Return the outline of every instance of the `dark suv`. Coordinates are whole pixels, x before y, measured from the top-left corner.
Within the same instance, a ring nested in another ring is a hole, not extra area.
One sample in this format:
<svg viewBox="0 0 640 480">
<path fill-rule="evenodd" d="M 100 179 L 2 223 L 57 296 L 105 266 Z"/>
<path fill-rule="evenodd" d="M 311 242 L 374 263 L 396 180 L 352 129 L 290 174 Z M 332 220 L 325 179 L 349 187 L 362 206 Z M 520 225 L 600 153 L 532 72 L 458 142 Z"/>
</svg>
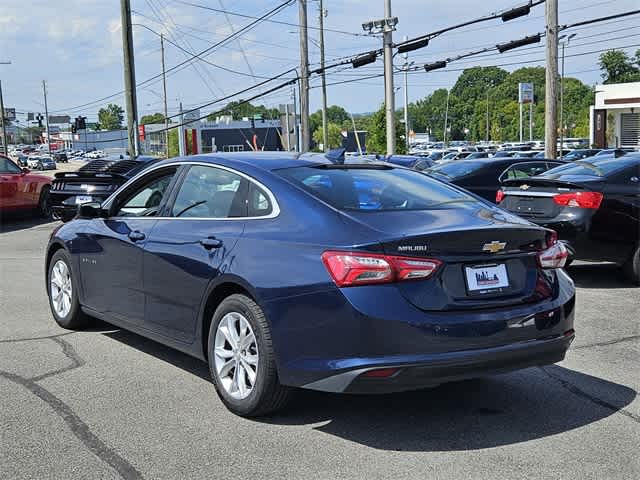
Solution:
<svg viewBox="0 0 640 480">
<path fill-rule="evenodd" d="M 53 217 L 64 222 L 71 220 L 76 215 L 78 205 L 89 202 L 102 202 L 129 179 L 159 159 L 147 156 L 141 156 L 134 160 L 119 158 L 103 158 L 91 161 L 74 172 L 60 172 L 55 174 L 49 195 L 51 209 Z"/>
</svg>

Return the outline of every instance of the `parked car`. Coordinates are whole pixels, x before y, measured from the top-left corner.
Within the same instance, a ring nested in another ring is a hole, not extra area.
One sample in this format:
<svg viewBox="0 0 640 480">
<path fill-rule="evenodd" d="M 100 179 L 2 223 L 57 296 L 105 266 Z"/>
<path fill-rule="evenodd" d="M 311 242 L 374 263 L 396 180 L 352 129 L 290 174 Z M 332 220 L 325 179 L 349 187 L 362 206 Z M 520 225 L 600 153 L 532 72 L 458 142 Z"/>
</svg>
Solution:
<svg viewBox="0 0 640 480">
<path fill-rule="evenodd" d="M 469 160 L 474 159 L 478 159 L 489 158 L 493 157 L 491 153 L 487 151 L 482 151 L 480 152 L 474 152 L 467 156 L 465 159 Z"/>
<path fill-rule="evenodd" d="M 435 163 L 423 157 L 410 155 L 392 155 L 383 159 L 386 161 L 393 164 L 415 169 L 423 170 L 424 169 L 435 164 Z M 416 168 L 417 164 L 420 168 Z"/>
<path fill-rule="evenodd" d="M 640 284 L 640 154 L 629 154 L 619 158 L 612 156 L 598 156 L 560 166 L 535 177 L 522 180 L 507 180 L 497 195 L 497 200 L 502 208 L 540 225 L 556 230 L 561 240 L 568 242 L 571 258 L 583 260 L 614 262 L 622 266 L 629 277 L 635 284 Z"/>
<path fill-rule="evenodd" d="M 491 202 L 495 202 L 496 192 L 500 187 L 502 178 L 507 178 L 511 175 L 525 176 L 536 175 L 561 164 L 561 162 L 544 160 L 545 161 L 531 161 L 527 160 L 519 162 L 516 158 L 500 158 L 469 160 L 464 160 L 437 165 L 424 171 L 427 174 L 462 187 Z M 518 165 L 523 165 L 518 169 Z"/>
<path fill-rule="evenodd" d="M 601 150 L 599 149 L 577 149 L 579 150 L 574 150 L 570 152 L 563 156 L 563 160 L 569 161 L 573 161 L 582 159 L 594 156 L 598 154 Z"/>
<path fill-rule="evenodd" d="M 448 162 L 448 161 L 461 160 L 467 157 L 472 153 L 470 152 L 460 152 L 456 151 L 454 152 L 450 152 L 446 154 L 440 159 L 436 161 L 437 163 Z"/>
<path fill-rule="evenodd" d="M 45 176 L 32 173 L 27 168 L 21 168 L 8 158 L 4 156 L 0 156 L 0 214 L 5 214 L 11 212 L 29 212 L 36 211 L 45 216 L 49 216 L 48 194 L 50 189 L 51 179 Z"/>
<path fill-rule="evenodd" d="M 52 155 L 55 162 L 58 163 L 66 163 L 68 162 L 68 158 L 67 153 L 69 152 L 57 152 Z"/>
<path fill-rule="evenodd" d="M 78 205 L 89 202 L 101 202 L 105 200 L 116 190 L 130 178 L 152 163 L 158 160 L 156 157 L 142 156 L 136 159 L 106 158 L 90 161 L 74 172 L 60 172 L 55 174 L 50 194 L 50 203 L 53 217 L 64 222 L 71 220 L 77 213 Z"/>
<path fill-rule="evenodd" d="M 536 159 L 544 159 L 545 157 L 545 153 L 546 152 L 542 151 L 537 153 L 531 158 Z M 563 158 L 572 151 L 567 149 L 568 150 L 562 150 L 562 156 Z M 560 151 L 557 151 L 557 158 L 560 158 L 561 154 Z"/>
<path fill-rule="evenodd" d="M 55 161 L 51 157 L 44 155 L 39 155 L 37 156 L 31 156 L 27 158 L 27 164 L 28 168 L 38 170 L 53 170 L 57 169 Z"/>
<path fill-rule="evenodd" d="M 604 149 L 597 153 L 596 156 L 601 156 L 612 155 L 617 158 L 626 155 L 627 153 L 631 153 L 635 151 L 634 150 L 630 148 L 615 148 L 613 149 Z"/>
<path fill-rule="evenodd" d="M 415 389 L 461 379 L 559 362 L 572 341 L 575 295 L 572 281 L 562 269 L 567 252 L 552 232 L 510 214 L 454 186 L 412 170 L 387 164 L 336 164 L 280 152 L 200 155 L 158 162 L 130 180 L 103 203 L 82 204 L 77 218 L 54 231 L 46 252 L 47 291 L 54 320 L 64 328 L 82 329 L 94 316 L 208 361 L 217 393 L 230 410 L 243 416 L 256 416 L 282 408 L 296 387 L 332 392 L 383 393 Z"/>
</svg>

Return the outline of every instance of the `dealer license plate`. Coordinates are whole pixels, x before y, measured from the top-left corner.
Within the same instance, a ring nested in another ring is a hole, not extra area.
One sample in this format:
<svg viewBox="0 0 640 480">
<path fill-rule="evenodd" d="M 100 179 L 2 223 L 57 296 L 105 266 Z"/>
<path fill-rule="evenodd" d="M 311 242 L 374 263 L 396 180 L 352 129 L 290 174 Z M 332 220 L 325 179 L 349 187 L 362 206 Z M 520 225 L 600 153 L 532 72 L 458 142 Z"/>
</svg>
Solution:
<svg viewBox="0 0 640 480">
<path fill-rule="evenodd" d="M 77 204 L 81 204 L 91 202 L 93 200 L 91 196 L 86 196 L 80 195 L 75 197 L 75 203 Z"/>
<path fill-rule="evenodd" d="M 509 287 L 509 281 L 505 264 L 493 264 L 491 265 L 482 265 L 469 267 L 465 267 L 468 291 L 480 293 L 478 292 L 485 290 L 491 290 Z"/>
</svg>

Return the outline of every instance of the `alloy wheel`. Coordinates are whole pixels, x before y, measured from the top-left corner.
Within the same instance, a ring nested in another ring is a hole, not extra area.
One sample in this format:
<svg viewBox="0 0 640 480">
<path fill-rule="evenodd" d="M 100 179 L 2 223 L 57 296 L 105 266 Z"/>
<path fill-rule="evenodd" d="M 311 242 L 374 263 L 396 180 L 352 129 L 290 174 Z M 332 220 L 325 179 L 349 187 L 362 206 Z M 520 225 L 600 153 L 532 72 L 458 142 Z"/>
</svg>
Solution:
<svg viewBox="0 0 640 480">
<path fill-rule="evenodd" d="M 72 304 L 72 286 L 70 270 L 65 261 L 58 260 L 54 265 L 51 271 L 50 286 L 50 292 L 55 313 L 62 318 L 66 317 L 70 312 Z"/>
<path fill-rule="evenodd" d="M 243 399 L 249 396 L 255 385 L 259 360 L 258 346 L 254 332 L 248 320 L 241 314 L 237 312 L 231 312 L 224 315 L 220 321 L 216 330 L 214 351 L 215 359 L 215 368 L 220 384 L 233 399 Z"/>
</svg>

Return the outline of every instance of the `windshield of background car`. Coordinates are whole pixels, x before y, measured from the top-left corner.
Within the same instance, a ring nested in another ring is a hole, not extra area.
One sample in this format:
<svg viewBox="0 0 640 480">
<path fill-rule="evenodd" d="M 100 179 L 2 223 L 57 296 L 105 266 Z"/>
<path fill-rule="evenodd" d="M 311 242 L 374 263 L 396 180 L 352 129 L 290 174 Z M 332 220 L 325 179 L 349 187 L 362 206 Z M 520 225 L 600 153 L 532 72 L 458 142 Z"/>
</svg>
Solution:
<svg viewBox="0 0 640 480">
<path fill-rule="evenodd" d="M 278 170 L 279 174 L 311 194 L 340 210 L 375 211 L 401 211 L 446 208 L 451 204 L 468 202 L 477 203 L 478 200 L 456 189 L 418 172 L 404 169 L 388 168 L 330 168 L 297 167 Z"/>
<path fill-rule="evenodd" d="M 604 177 L 613 172 L 633 165 L 638 162 L 638 158 L 628 157 L 621 157 L 617 158 L 609 157 L 605 157 L 601 159 L 593 158 L 575 161 L 569 164 L 559 166 L 549 170 L 540 176 L 561 175 L 583 175 Z"/>
<path fill-rule="evenodd" d="M 451 162 L 433 167 L 427 170 L 426 173 L 434 173 L 443 175 L 450 179 L 453 179 L 465 176 L 478 170 L 487 165 L 487 162 L 477 161 L 466 161 L 462 162 Z"/>
</svg>

